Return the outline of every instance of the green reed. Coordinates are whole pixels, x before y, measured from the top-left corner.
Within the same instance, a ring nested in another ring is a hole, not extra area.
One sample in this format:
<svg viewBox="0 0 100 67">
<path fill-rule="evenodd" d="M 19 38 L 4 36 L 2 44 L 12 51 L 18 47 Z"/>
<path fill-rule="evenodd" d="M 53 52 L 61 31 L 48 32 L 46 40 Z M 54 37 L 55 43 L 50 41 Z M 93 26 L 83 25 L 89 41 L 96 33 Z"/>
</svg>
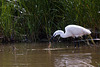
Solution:
<svg viewBox="0 0 100 67">
<path fill-rule="evenodd" d="M 15 0 L 7 1 L 1 0 L 0 3 L 0 27 L 1 25 L 3 35 L 7 37 L 7 38 L 11 38 L 12 35 L 14 35 L 14 39 L 17 40 L 22 40 L 24 35 L 26 35 L 30 40 L 37 41 L 45 38 L 48 39 L 52 36 L 53 32 L 58 29 L 63 29 L 64 31 L 64 27 L 68 25 L 69 24 L 75 24 L 83 26 L 87 28 L 93 28 L 91 29 L 95 31 L 95 27 L 96 28 L 100 30 L 99 25 L 100 27 L 100 13 L 98 13 L 100 10 L 100 4 L 99 0 L 21 0 L 13 1 Z"/>
</svg>

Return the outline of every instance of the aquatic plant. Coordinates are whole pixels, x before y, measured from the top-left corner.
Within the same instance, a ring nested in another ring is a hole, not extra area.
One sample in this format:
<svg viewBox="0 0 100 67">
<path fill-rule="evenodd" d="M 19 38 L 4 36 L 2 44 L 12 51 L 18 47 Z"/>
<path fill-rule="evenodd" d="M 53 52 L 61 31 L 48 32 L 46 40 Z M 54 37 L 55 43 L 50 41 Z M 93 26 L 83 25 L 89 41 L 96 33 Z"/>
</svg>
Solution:
<svg viewBox="0 0 100 67">
<path fill-rule="evenodd" d="M 27 40 L 29 39 L 34 41 L 38 41 L 44 39 L 49 39 L 53 32 L 57 29 L 63 29 L 64 31 L 64 27 L 68 25 L 69 24 L 75 24 L 83 26 L 88 28 L 92 28 L 93 31 L 95 31 L 95 28 L 99 30 L 100 30 L 99 25 L 100 27 L 100 12 L 99 14 L 100 8 L 100 4 L 99 0 L 66 0 L 4 0 L 6 1 L 2 0 L 0 2 L 0 28 L 3 30 L 1 30 L 4 36 L 8 38 L 8 40 L 12 39 L 17 40 L 23 40 L 23 39 Z"/>
</svg>

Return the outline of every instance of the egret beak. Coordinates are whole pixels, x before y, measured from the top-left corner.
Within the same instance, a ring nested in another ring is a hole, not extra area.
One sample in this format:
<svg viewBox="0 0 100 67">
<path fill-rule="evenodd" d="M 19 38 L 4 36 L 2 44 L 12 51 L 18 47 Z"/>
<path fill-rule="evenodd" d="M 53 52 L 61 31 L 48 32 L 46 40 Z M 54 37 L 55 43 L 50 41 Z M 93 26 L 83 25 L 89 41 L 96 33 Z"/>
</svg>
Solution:
<svg viewBox="0 0 100 67">
<path fill-rule="evenodd" d="M 53 35 L 50 39 L 50 42 L 53 40 L 54 36 Z"/>
<path fill-rule="evenodd" d="M 50 42 L 53 40 L 56 35 L 57 34 L 52 34 L 54 35 L 50 38 Z"/>
</svg>

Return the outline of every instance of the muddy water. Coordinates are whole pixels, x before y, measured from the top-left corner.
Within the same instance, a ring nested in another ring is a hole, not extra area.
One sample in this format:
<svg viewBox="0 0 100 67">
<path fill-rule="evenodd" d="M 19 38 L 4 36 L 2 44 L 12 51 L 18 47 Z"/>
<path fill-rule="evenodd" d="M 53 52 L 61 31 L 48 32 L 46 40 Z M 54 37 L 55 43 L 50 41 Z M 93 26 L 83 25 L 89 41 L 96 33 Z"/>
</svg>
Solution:
<svg viewBox="0 0 100 67">
<path fill-rule="evenodd" d="M 16 44 L 0 44 L 0 67 L 100 67 L 100 49 L 99 45 L 95 47 L 93 46 L 94 47 L 86 46 L 82 46 L 79 48 L 75 48 L 72 46 L 67 47 L 69 46 L 65 46 L 70 44 L 58 43 L 60 44 L 53 44 L 51 48 L 47 49 L 48 43 L 33 43 L 29 44 L 25 43 L 24 44 L 20 43 Z"/>
</svg>

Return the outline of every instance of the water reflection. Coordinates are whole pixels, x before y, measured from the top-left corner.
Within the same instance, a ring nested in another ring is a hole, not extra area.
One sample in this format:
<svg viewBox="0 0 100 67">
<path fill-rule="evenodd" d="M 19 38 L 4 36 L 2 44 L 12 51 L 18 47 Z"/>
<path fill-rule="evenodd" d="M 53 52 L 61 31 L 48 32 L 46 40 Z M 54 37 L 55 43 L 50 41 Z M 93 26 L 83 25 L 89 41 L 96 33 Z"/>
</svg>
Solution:
<svg viewBox="0 0 100 67">
<path fill-rule="evenodd" d="M 91 53 L 77 53 L 73 54 L 69 54 L 61 55 L 59 57 L 55 58 L 55 67 L 93 67 L 95 66 L 91 65 L 92 61 L 91 62 L 92 56 L 91 58 Z"/>
<path fill-rule="evenodd" d="M 61 47 L 47 48 L 46 46 L 46 42 L 45 44 L 41 43 L 43 44 L 12 44 L 4 45 L 0 45 L 0 67 L 95 67 L 93 66 L 97 67 L 99 65 L 100 61 L 100 50 L 98 46 L 96 49 L 93 49 L 93 47 L 82 47 L 78 49 L 77 47 L 76 49 L 72 47 L 64 48 L 66 47 Z"/>
</svg>

